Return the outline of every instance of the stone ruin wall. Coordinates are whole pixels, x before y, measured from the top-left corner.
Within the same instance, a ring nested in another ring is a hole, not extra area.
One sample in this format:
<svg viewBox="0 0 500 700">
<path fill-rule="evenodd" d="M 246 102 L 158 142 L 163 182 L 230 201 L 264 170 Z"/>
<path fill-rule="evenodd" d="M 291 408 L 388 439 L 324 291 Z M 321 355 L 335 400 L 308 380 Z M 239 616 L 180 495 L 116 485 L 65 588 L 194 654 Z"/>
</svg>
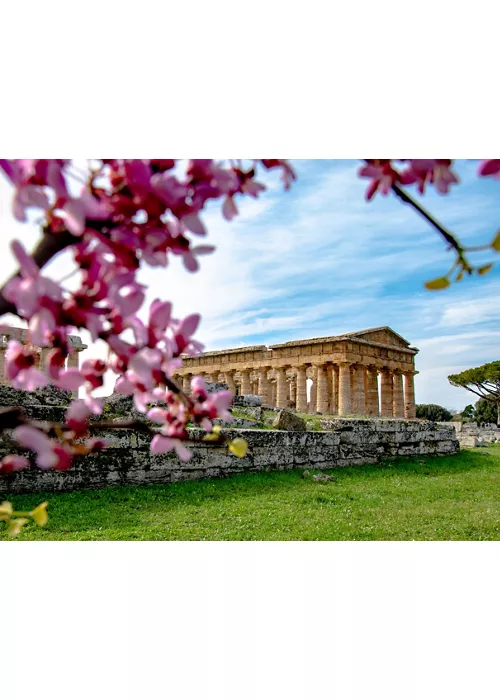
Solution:
<svg viewBox="0 0 500 700">
<path fill-rule="evenodd" d="M 495 443 L 500 443 L 500 429 L 496 424 L 484 425 L 479 425 L 473 422 L 467 423 L 456 421 L 451 422 L 440 422 L 439 425 L 450 427 L 455 431 L 457 438 L 461 447 L 478 447 L 484 445 Z"/>
<path fill-rule="evenodd" d="M 191 377 L 201 375 L 208 381 L 223 381 L 234 393 L 259 395 L 264 406 L 283 408 L 293 408 L 300 412 L 304 412 L 347 416 L 351 415 L 415 418 L 415 398 L 414 385 L 416 348 L 387 326 L 335 336 L 294 341 L 269 347 L 262 345 L 204 353 L 195 357 L 183 357 L 184 365 L 176 377 L 188 392 Z M 307 379 L 312 381 L 309 402 L 307 395 Z"/>
<path fill-rule="evenodd" d="M 313 398 L 310 409 L 340 414 L 338 419 L 328 420 L 327 431 L 293 432 L 270 430 L 243 430 L 225 429 L 221 432 L 229 441 L 240 435 L 247 440 L 249 447 L 247 457 L 240 459 L 229 453 L 227 446 L 201 441 L 202 431 L 191 429 L 193 460 L 183 464 L 173 453 L 154 455 L 149 452 L 150 438 L 142 433 L 128 429 L 100 431 L 91 427 L 92 434 L 104 437 L 111 446 L 104 452 L 87 456 L 66 473 L 39 470 L 33 462 L 30 469 L 0 477 L 0 493 L 7 494 L 46 491 L 63 491 L 119 484 L 146 484 L 225 476 L 231 474 L 276 469 L 329 469 L 346 466 L 381 463 L 386 457 L 455 454 L 460 448 L 454 428 L 426 421 L 402 419 L 414 417 L 414 357 L 418 351 L 388 328 L 345 336 L 292 342 L 270 348 L 264 346 L 204 354 L 195 358 L 187 358 L 178 379 L 188 382 L 190 375 L 200 374 L 217 381 L 220 375 L 233 390 L 238 386 L 242 394 L 259 394 L 265 404 L 281 408 L 294 397 L 296 408 L 304 410 L 306 378 L 313 379 Z M 0 393 L 0 403 L 4 406 L 20 405 L 26 416 L 35 420 L 62 422 L 71 394 L 49 387 L 29 394 L 4 386 Z M 0 459 L 7 454 L 19 452 L 18 446 L 12 442 L 11 431 L 0 433 Z M 340 417 L 350 411 L 371 414 L 370 420 L 351 420 Z M 75 338 L 75 351 L 83 349 L 80 339 Z M 113 395 L 107 398 L 110 404 L 117 398 Z M 380 373 L 381 378 L 379 394 L 377 377 Z M 385 420 L 377 420 L 379 413 Z"/>
<path fill-rule="evenodd" d="M 189 462 L 183 463 L 172 453 L 157 455 L 149 453 L 150 438 L 142 433 L 126 430 L 93 431 L 93 434 L 109 441 L 110 447 L 106 452 L 90 455 L 79 461 L 67 472 L 42 471 L 34 465 L 29 469 L 0 477 L 0 494 L 70 491 L 85 488 L 101 488 L 107 486 L 165 483 L 206 478 L 222 477 L 235 474 L 274 470 L 305 469 L 323 470 L 350 466 L 382 463 L 384 459 L 398 456 L 449 455 L 458 453 L 459 446 L 453 429 L 427 421 L 383 420 L 379 419 L 361 420 L 337 419 L 329 432 L 293 432 L 266 430 L 223 430 L 222 435 L 229 440 L 242 436 L 249 444 L 247 456 L 241 459 L 229 453 L 227 446 L 206 442 L 187 443 L 194 455 Z M 5 431 L 0 438 L 0 458 L 19 449 L 11 441 L 9 431 Z M 199 430 L 190 430 L 190 436 L 199 440 L 204 433 Z"/>
</svg>

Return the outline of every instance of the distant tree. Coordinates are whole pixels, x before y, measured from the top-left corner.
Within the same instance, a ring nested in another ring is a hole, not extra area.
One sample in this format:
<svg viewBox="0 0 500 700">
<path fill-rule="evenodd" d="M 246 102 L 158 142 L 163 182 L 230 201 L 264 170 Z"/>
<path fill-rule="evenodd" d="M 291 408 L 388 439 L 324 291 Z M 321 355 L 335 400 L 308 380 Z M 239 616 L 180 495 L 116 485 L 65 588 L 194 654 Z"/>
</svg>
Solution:
<svg viewBox="0 0 500 700">
<path fill-rule="evenodd" d="M 468 369 L 461 373 L 448 376 L 449 382 L 454 386 L 466 389 L 475 394 L 480 398 L 493 404 L 496 408 L 496 418 L 492 421 L 500 424 L 500 361 L 494 361 L 475 368 Z"/>
<path fill-rule="evenodd" d="M 436 421 L 451 421 L 453 414 L 447 409 L 439 405 L 433 404 L 418 404 L 416 407 L 416 417 L 418 418 Z"/>
<path fill-rule="evenodd" d="M 470 404 L 464 408 L 464 409 L 460 415 L 461 415 L 462 419 L 472 419 L 474 414 L 474 405 Z"/>
<path fill-rule="evenodd" d="M 478 424 L 489 423 L 497 424 L 498 417 L 497 406 L 493 403 L 484 399 L 481 399 L 476 402 L 473 416 L 473 420 Z"/>
</svg>

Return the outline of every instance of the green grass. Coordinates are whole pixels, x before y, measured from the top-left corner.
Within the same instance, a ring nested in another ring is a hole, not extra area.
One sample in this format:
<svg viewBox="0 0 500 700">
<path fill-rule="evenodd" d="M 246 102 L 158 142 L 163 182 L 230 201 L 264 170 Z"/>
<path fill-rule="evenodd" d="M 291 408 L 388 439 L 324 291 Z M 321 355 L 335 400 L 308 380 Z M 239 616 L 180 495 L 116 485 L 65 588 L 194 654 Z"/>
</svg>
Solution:
<svg viewBox="0 0 500 700">
<path fill-rule="evenodd" d="M 46 498 L 49 502 L 49 524 L 42 529 L 29 524 L 17 540 L 500 540 L 500 445 L 488 448 L 462 451 L 458 456 L 439 458 L 394 459 L 381 466 L 354 467 L 329 471 L 338 479 L 324 484 L 304 479 L 301 471 L 248 474 L 217 480 L 137 487 L 114 487 L 96 491 L 84 491 L 65 494 L 41 494 L 10 497 L 17 509 L 29 510 Z M 6 539 L 5 530 L 0 528 L 0 539 Z"/>
</svg>

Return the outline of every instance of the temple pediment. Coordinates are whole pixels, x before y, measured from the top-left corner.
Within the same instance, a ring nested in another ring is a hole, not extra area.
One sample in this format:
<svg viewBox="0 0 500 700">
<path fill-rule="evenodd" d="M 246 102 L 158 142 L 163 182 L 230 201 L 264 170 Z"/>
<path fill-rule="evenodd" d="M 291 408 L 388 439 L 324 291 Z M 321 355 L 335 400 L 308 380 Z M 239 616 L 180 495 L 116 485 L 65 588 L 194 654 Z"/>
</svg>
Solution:
<svg viewBox="0 0 500 700">
<path fill-rule="evenodd" d="M 378 343 L 393 347 L 410 348 L 410 343 L 409 342 L 389 327 L 377 327 L 347 334 L 346 335 L 351 338 L 359 338 L 366 341 Z"/>
</svg>

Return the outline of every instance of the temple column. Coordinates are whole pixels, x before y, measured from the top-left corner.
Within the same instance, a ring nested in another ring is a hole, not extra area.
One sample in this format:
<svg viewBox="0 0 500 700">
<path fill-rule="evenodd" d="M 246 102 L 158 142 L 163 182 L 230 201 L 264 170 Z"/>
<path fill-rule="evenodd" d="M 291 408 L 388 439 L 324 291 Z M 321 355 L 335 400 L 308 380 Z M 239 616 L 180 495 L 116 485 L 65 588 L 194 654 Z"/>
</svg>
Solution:
<svg viewBox="0 0 500 700">
<path fill-rule="evenodd" d="M 236 392 L 236 388 L 234 378 L 234 371 L 230 371 L 225 373 L 225 382 L 228 387 L 228 390 L 234 395 Z"/>
<path fill-rule="evenodd" d="M 339 411 L 339 365 L 332 365 L 331 384 L 331 401 L 330 410 L 332 415 L 338 415 Z"/>
<path fill-rule="evenodd" d="M 325 369 L 326 375 L 327 386 L 328 404 L 328 413 L 332 414 L 333 390 L 333 367 L 331 364 L 327 364 Z"/>
<path fill-rule="evenodd" d="M 378 380 L 378 369 L 374 366 L 370 366 L 367 368 L 366 379 L 367 377 L 366 386 L 366 399 L 367 415 L 372 416 L 379 416 L 379 403 Z"/>
<path fill-rule="evenodd" d="M 324 414 L 328 412 L 328 392 L 327 377 L 324 365 L 321 365 L 316 367 L 317 381 L 317 394 L 316 411 L 319 413 Z"/>
<path fill-rule="evenodd" d="M 351 378 L 350 363 L 340 363 L 339 368 L 339 415 L 343 416 L 351 414 Z"/>
<path fill-rule="evenodd" d="M 393 382 L 392 371 L 388 369 L 383 369 L 381 372 L 381 416 L 393 416 Z"/>
<path fill-rule="evenodd" d="M 240 375 L 241 373 L 241 391 L 242 395 L 248 395 L 251 393 L 250 378 L 250 370 L 241 370 Z"/>
<path fill-rule="evenodd" d="M 187 374 L 183 376 L 183 389 L 184 393 L 189 393 L 190 391 L 190 385 L 191 375 Z"/>
<path fill-rule="evenodd" d="M 67 362 L 67 367 L 77 369 L 79 368 L 79 352 L 73 352 L 69 354 Z M 42 367 L 45 367 L 46 359 L 51 349 L 42 349 L 41 359 L 41 363 Z"/>
<path fill-rule="evenodd" d="M 288 403 L 287 396 L 287 383 L 286 370 L 283 366 L 277 369 L 277 393 L 276 408 L 286 408 Z"/>
<path fill-rule="evenodd" d="M 312 386 L 311 387 L 309 406 L 309 413 L 315 413 L 317 406 L 317 381 L 316 368 L 313 368 Z"/>
<path fill-rule="evenodd" d="M 364 366 L 360 365 L 354 365 L 353 370 L 353 382 L 352 387 L 353 391 L 352 396 L 352 412 L 356 415 L 365 415 L 366 410 L 365 407 L 365 389 Z"/>
<path fill-rule="evenodd" d="M 415 397 L 414 386 L 414 376 L 415 372 L 405 372 L 403 376 L 404 376 L 404 414 L 405 418 L 410 419 L 414 419 L 416 416 Z"/>
<path fill-rule="evenodd" d="M 296 407 L 297 411 L 302 412 L 307 412 L 307 387 L 306 366 L 299 366 L 296 370 L 297 374 L 296 403 Z"/>
<path fill-rule="evenodd" d="M 270 383 L 271 405 L 272 408 L 276 407 L 277 382 L 274 378 Z"/>
<path fill-rule="evenodd" d="M 262 404 L 268 406 L 270 398 L 269 393 L 268 370 L 270 368 L 259 368 L 259 382 L 258 393 L 262 400 Z"/>
<path fill-rule="evenodd" d="M 405 414 L 404 404 L 403 385 L 403 380 L 402 373 L 396 370 L 393 374 L 393 417 L 403 418 Z"/>
<path fill-rule="evenodd" d="M 292 375 L 290 379 L 289 392 L 290 390 L 289 396 L 290 400 L 294 407 L 296 404 L 296 381 L 295 376 Z"/>
</svg>

